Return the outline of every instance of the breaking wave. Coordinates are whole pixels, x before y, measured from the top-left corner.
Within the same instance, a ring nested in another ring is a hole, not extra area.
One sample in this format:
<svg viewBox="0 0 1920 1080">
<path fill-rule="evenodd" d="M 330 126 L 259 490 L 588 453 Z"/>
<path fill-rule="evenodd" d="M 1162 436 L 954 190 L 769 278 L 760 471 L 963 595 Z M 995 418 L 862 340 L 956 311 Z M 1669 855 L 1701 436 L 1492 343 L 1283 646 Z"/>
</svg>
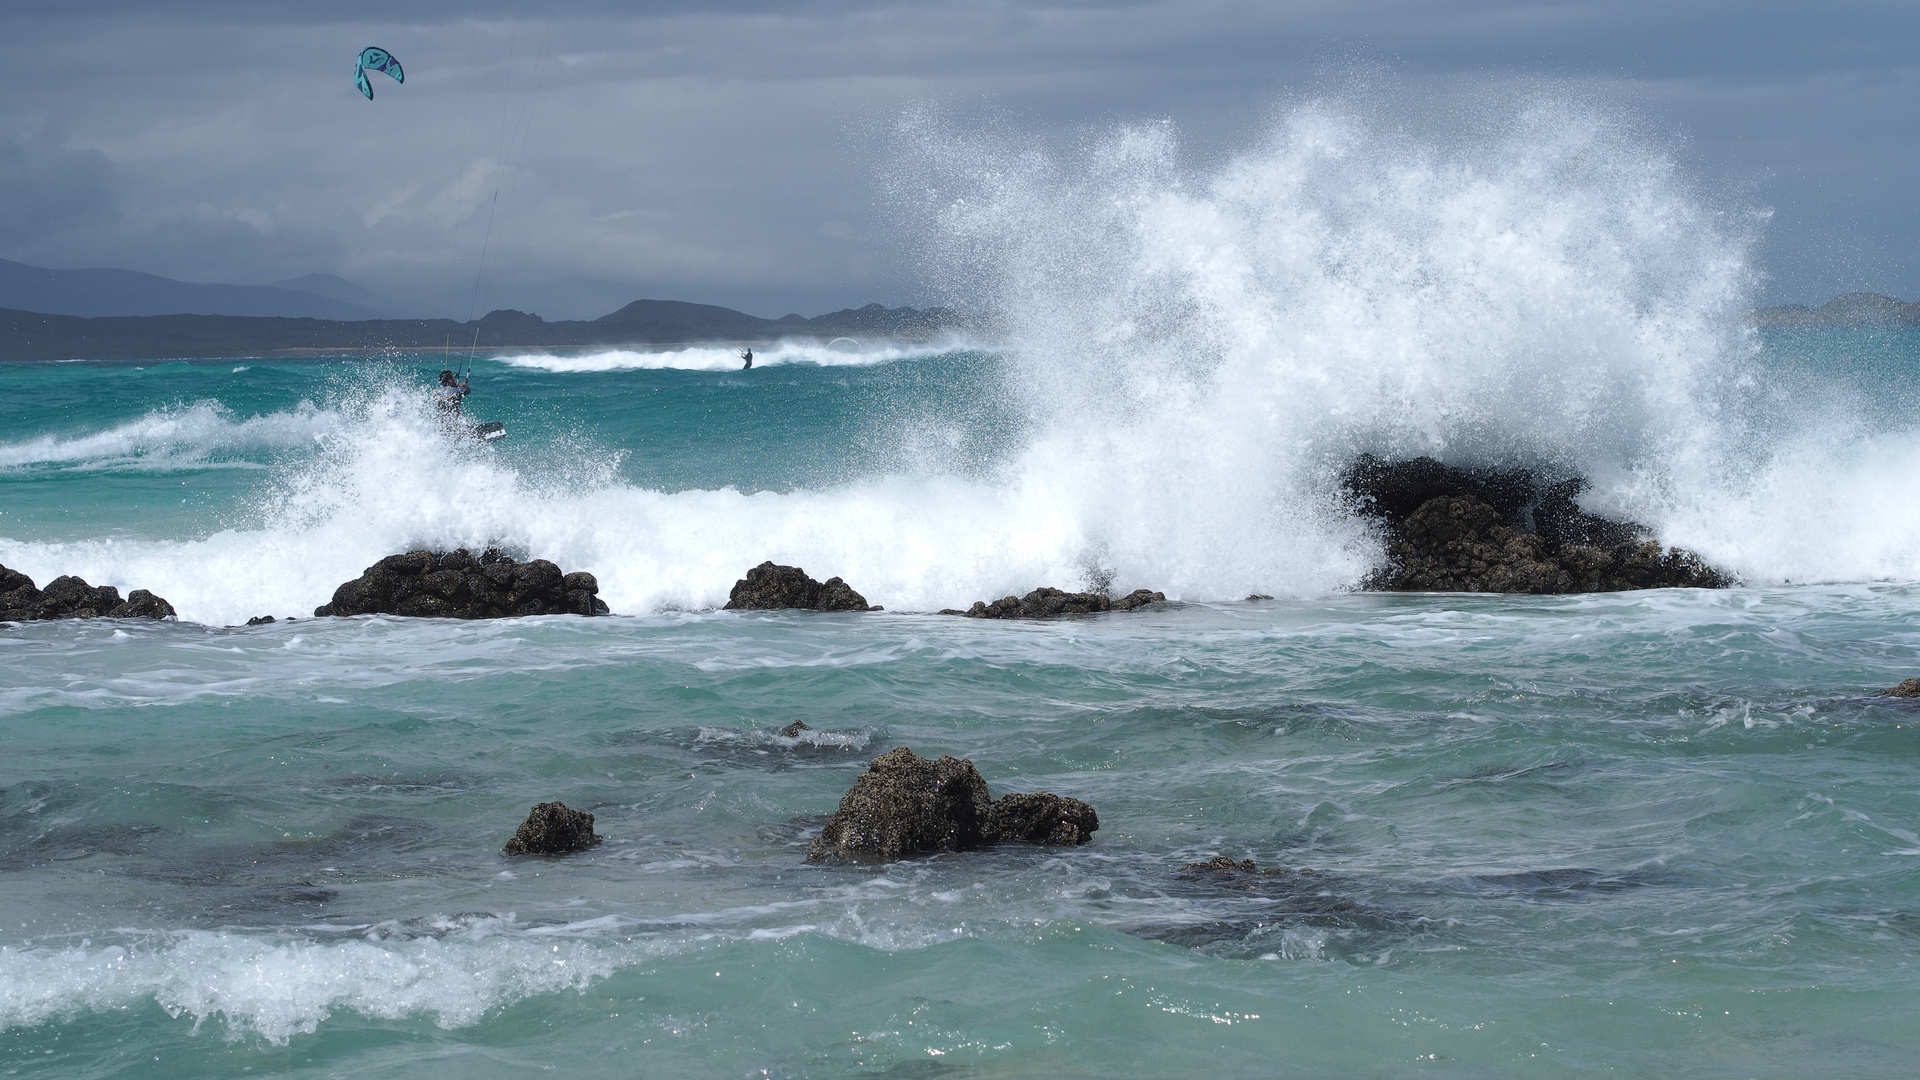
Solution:
<svg viewBox="0 0 1920 1080">
<path fill-rule="evenodd" d="M 1714 205 L 1657 145 L 1601 109 L 1530 100 L 1478 117 L 1471 133 L 1421 137 L 1365 108 L 1310 102 L 1283 115 L 1259 144 L 1212 169 L 1187 164 L 1169 126 L 1124 128 L 1075 152 L 1051 153 L 999 133 L 910 122 L 897 181 L 924 214 L 931 264 L 999 330 L 999 388 L 1026 425 L 1016 448 L 986 471 L 941 462 L 937 446 L 908 466 L 820 489 L 655 491 L 623 480 L 609 463 L 562 451 L 517 467 L 444 440 L 412 388 L 383 390 L 337 416 L 312 409 L 237 424 L 210 405 L 161 414 L 98 436 L 7 445 L 0 461 L 76 460 L 103 445 L 124 457 L 248 438 L 314 441 L 319 450 L 282 475 L 250 526 L 187 542 L 98 541 L 46 544 L 0 541 L 0 561 L 34 574 L 70 573 L 167 595 L 186 618 L 215 621 L 308 610 L 378 557 L 411 547 L 501 544 L 595 574 L 618 613 L 717 607 L 742 571 L 768 558 L 844 578 L 890 610 L 933 610 L 1048 584 L 1155 588 L 1186 600 L 1320 594 L 1354 585 L 1378 555 L 1377 542 L 1336 497 L 1338 471 L 1358 452 L 1551 466 L 1591 477 L 1588 509 L 1629 515 L 1754 582 L 1920 578 L 1920 515 L 1903 494 L 1920 456 L 1920 435 L 1899 419 L 1869 422 L 1818 388 L 1782 394 L 1748 318 L 1753 275 L 1746 256 L 1763 216 Z M 735 368 L 731 348 L 499 358 L 506 366 L 585 374 L 643 367 Z M 755 363 L 876 363 L 914 355 L 895 346 L 848 353 L 788 342 Z"/>
<path fill-rule="evenodd" d="M 339 415 L 305 404 L 291 411 L 241 418 L 216 401 L 201 401 L 180 407 L 153 410 L 136 419 L 101 431 L 67 436 L 45 435 L 17 442 L 0 443 L 0 470 L 39 466 L 96 469 L 163 470 L 186 467 L 202 468 L 222 464 L 250 464 L 246 456 L 306 445 L 340 424 Z"/>
<path fill-rule="evenodd" d="M 740 349 L 730 346 L 696 346 L 648 351 L 616 349 L 568 355 L 539 353 L 501 355 L 491 358 L 512 367 L 567 373 L 673 369 L 699 371 L 726 371 L 742 369 Z M 865 342 L 852 338 L 837 338 L 830 341 L 785 341 L 753 351 L 755 368 L 789 364 L 811 364 L 821 366 L 863 366 L 927 356 L 966 346 L 953 341 L 939 346 L 905 345 L 883 341 Z"/>
</svg>

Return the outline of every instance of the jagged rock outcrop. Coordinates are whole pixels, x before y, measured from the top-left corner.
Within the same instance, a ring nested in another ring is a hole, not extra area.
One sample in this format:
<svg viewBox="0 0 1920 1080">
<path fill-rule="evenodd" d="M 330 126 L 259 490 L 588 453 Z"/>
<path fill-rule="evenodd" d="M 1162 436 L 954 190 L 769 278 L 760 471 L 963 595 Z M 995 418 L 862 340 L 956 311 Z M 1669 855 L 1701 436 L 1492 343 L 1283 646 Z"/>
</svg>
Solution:
<svg viewBox="0 0 1920 1080">
<path fill-rule="evenodd" d="M 903 745 L 873 759 L 867 772 L 858 777 L 821 833 L 809 846 L 809 862 L 890 862 L 913 854 L 973 850 L 981 847 L 992 806 L 986 783 L 969 760 L 943 756 L 936 760 L 923 759 Z"/>
<path fill-rule="evenodd" d="M 801 568 L 780 565 L 767 561 L 747 572 L 746 577 L 737 581 L 723 610 L 767 610 L 800 609 L 824 611 L 878 611 L 879 607 L 869 606 L 864 598 L 837 576 L 823 583 L 810 578 Z"/>
<path fill-rule="evenodd" d="M 561 854 L 585 850 L 601 842 L 601 838 L 594 832 L 594 815 L 589 812 L 574 810 L 557 801 L 534 805 L 529 815 L 502 849 L 509 856 L 532 854 Z"/>
<path fill-rule="evenodd" d="M 32 578 L 22 573 L 0 565 L 0 621 L 30 621 L 72 618 L 168 618 L 177 615 L 170 603 L 145 589 L 133 590 L 124 600 L 114 586 L 92 586 L 80 577 L 62 576 L 50 581 L 45 589 L 36 588 Z"/>
<path fill-rule="evenodd" d="M 1388 565 L 1370 575 L 1364 586 L 1372 590 L 1522 593 L 1576 593 L 1674 587 L 1723 588 L 1733 584 L 1731 577 L 1705 564 L 1696 554 L 1677 548 L 1663 548 L 1644 526 L 1587 513 L 1574 500 L 1587 487 L 1584 479 L 1543 480 L 1527 469 L 1460 469 L 1426 458 L 1388 463 L 1364 454 L 1343 478 L 1343 486 L 1361 513 L 1379 520 L 1386 530 Z"/>
<path fill-rule="evenodd" d="M 420 550 L 387 557 L 367 569 L 361 577 L 340 586 L 329 603 L 315 609 L 315 616 L 344 616 L 368 614 L 474 619 L 551 614 L 605 615 L 610 608 L 597 597 L 598 583 L 590 572 L 563 573 L 557 565 L 541 558 L 519 563 L 491 549 L 476 557 L 465 549 L 442 553 Z"/>
<path fill-rule="evenodd" d="M 939 614 L 992 619 L 1039 619 L 1070 615 L 1131 611 L 1152 603 L 1164 602 L 1166 598 L 1163 593 L 1141 588 L 1123 597 L 1113 598 L 1098 592 L 1071 593 L 1055 588 L 1043 587 L 1034 590 L 1023 597 L 1008 596 L 992 602 L 976 601 L 968 610 L 946 609 Z"/>
<path fill-rule="evenodd" d="M 1097 815 L 1086 803 L 1045 793 L 1009 795 L 996 802 L 971 761 L 947 756 L 928 761 L 903 745 L 875 758 L 841 801 L 836 812 L 809 847 L 808 862 L 891 862 L 911 855 L 974 850 L 1003 840 L 1066 845 L 1085 844 L 1098 827 Z"/>
<path fill-rule="evenodd" d="M 1891 688 L 1880 691 L 1878 696 L 1906 699 L 1920 698 L 1920 678 L 1909 678 Z"/>
</svg>

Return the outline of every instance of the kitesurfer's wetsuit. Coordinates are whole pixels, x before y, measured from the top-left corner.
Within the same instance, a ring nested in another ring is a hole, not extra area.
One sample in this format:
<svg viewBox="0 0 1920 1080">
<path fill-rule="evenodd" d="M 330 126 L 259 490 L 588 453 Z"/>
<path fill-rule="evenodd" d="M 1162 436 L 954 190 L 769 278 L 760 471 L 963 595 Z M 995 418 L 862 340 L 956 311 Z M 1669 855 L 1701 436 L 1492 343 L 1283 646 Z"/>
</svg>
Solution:
<svg viewBox="0 0 1920 1080">
<path fill-rule="evenodd" d="M 443 419 L 451 419 L 460 416 L 462 405 L 462 398 L 471 391 L 466 382 L 455 382 L 451 372 L 442 372 L 439 385 L 431 391 L 432 399 L 438 408 Z"/>
</svg>

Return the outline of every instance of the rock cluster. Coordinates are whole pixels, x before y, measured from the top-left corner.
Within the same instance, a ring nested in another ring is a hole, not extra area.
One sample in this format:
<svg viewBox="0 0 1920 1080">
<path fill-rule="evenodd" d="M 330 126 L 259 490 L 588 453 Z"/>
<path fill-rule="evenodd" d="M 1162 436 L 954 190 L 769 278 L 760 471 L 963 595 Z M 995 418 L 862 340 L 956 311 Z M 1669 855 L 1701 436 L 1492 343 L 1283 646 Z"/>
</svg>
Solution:
<svg viewBox="0 0 1920 1080">
<path fill-rule="evenodd" d="M 330 603 L 315 609 L 315 616 L 374 614 L 471 619 L 553 614 L 605 615 L 610 608 L 597 597 L 598 586 L 593 574 L 582 572 L 564 574 L 557 565 L 541 558 L 519 563 L 491 549 L 476 557 L 464 548 L 444 553 L 420 550 L 387 557 L 367 569 L 361 577 L 338 587 Z"/>
<path fill-rule="evenodd" d="M 1043 587 L 1034 590 L 1023 597 L 1008 596 L 992 602 L 976 601 L 968 610 L 946 609 L 939 614 L 992 619 L 1039 619 L 1068 615 L 1131 611 L 1152 603 L 1164 602 L 1166 598 L 1163 593 L 1145 589 L 1140 589 L 1117 599 L 1098 592 L 1071 593 L 1055 588 Z"/>
<path fill-rule="evenodd" d="M 0 566 L 0 621 L 28 621 L 73 618 L 148 618 L 161 619 L 175 616 L 176 612 L 169 602 L 144 589 L 133 590 L 124 600 L 114 586 L 92 586 L 79 577 L 62 576 L 50 581 L 44 590 L 36 588 L 32 579 L 23 573 Z"/>
<path fill-rule="evenodd" d="M 602 839 L 594 833 L 594 815 L 589 812 L 574 810 L 557 801 L 534 805 L 529 815 L 502 849 L 509 856 L 529 854 L 560 854 L 585 850 L 599 843 Z"/>
<path fill-rule="evenodd" d="M 1732 579 L 1681 548 L 1663 548 L 1644 526 L 1586 513 L 1574 500 L 1587 487 L 1584 479 L 1543 480 L 1527 469 L 1461 469 L 1426 458 L 1388 463 L 1364 454 L 1347 472 L 1342 484 L 1360 512 L 1381 522 L 1386 532 L 1389 565 L 1369 576 L 1364 587 L 1374 590 L 1521 593 L 1574 593 L 1674 587 L 1725 588 Z"/>
<path fill-rule="evenodd" d="M 802 568 L 777 565 L 770 560 L 746 572 L 746 577 L 737 581 L 723 610 L 765 610 L 802 609 L 824 611 L 871 611 L 882 609 L 869 606 L 864 598 L 840 578 L 834 577 L 823 583 L 810 578 Z"/>
<path fill-rule="evenodd" d="M 887 862 L 918 854 L 975 850 L 1002 841 L 1068 845 L 1085 844 L 1098 827 L 1097 815 L 1087 803 L 1046 793 L 1014 794 L 992 801 L 986 783 L 969 760 L 943 756 L 936 760 L 923 759 L 903 746 L 876 757 L 843 798 L 836 812 L 809 848 L 808 862 Z"/>
</svg>

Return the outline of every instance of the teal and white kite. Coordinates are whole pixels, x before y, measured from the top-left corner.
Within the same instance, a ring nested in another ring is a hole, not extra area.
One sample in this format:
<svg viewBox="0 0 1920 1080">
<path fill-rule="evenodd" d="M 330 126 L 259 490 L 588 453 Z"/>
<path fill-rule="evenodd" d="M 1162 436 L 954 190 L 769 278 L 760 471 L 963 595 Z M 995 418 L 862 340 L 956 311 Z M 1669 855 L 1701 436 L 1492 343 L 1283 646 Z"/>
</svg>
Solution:
<svg viewBox="0 0 1920 1080">
<path fill-rule="evenodd" d="M 366 47 L 359 55 L 355 72 L 355 84 L 358 89 L 369 101 L 374 97 L 373 89 L 367 77 L 368 70 L 385 72 L 400 83 L 404 83 L 404 74 L 400 63 L 386 50 L 376 47 Z"/>
</svg>

